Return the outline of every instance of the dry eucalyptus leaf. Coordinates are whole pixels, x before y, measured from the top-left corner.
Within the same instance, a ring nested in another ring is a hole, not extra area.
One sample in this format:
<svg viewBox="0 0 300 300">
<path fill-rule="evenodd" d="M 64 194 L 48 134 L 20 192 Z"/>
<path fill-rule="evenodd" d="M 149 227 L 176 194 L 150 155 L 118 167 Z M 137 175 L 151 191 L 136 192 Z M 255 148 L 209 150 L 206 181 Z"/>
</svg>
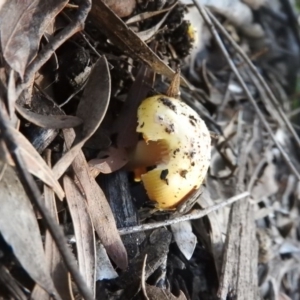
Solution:
<svg viewBox="0 0 300 300">
<path fill-rule="evenodd" d="M 95 238 L 94 229 L 89 215 L 85 198 L 82 195 L 75 184 L 68 176 L 64 176 L 63 180 L 66 197 L 70 213 L 72 218 L 72 222 L 75 234 L 76 242 L 77 256 L 79 268 L 81 274 L 85 280 L 87 284 L 92 290 L 94 293 L 95 289 Z"/>
<path fill-rule="evenodd" d="M 108 65 L 106 58 L 103 55 L 95 64 L 92 69 L 79 104 L 76 112 L 76 116 L 83 120 L 83 128 L 81 134 L 82 138 L 86 140 L 91 137 L 100 125 L 102 121 L 106 114 L 108 107 L 110 99 L 111 89 L 111 82 L 110 73 Z"/>
<path fill-rule="evenodd" d="M 67 0 L 41 1 L 40 0 L 26 1 L 11 0 L 5 2 L 0 11 L 0 21 L 1 51 L 5 60 L 11 68 L 15 70 L 22 78 L 28 64 L 30 63 L 37 53 L 39 46 L 40 40 L 48 25 L 52 20 L 64 7 L 68 1 Z"/>
<path fill-rule="evenodd" d="M 29 172 L 37 177 L 52 188 L 61 200 L 64 198 L 64 192 L 61 187 L 59 183 L 56 179 L 52 171 L 48 166 L 40 155 L 27 139 L 17 130 L 13 128 L 11 128 L 12 133 L 14 134 L 15 138 L 18 142 L 24 161 Z"/>
<path fill-rule="evenodd" d="M 181 222 L 173 224 L 171 226 L 174 238 L 178 247 L 187 260 L 190 260 L 194 252 L 197 243 L 197 239 L 195 235 L 192 231 L 192 228 L 191 221 L 183 221 L 185 222 Z"/>
<path fill-rule="evenodd" d="M 82 146 L 84 145 L 84 141 L 81 141 L 73 147 L 56 163 L 52 169 L 55 178 L 59 179 L 65 172 L 71 164 L 75 158 L 81 150 Z M 75 138 L 75 134 L 74 132 L 74 136 Z"/>
<path fill-rule="evenodd" d="M 71 280 L 66 269 L 61 256 L 57 247 L 49 231 L 47 229 L 45 236 L 45 245 L 44 245 L 47 264 L 55 286 L 61 297 L 65 300 L 71 300 L 72 298 L 69 288 L 70 288 Z M 58 224 L 59 222 L 58 217 L 55 197 L 54 193 L 52 189 L 45 185 L 44 186 L 44 199 L 45 205 Z M 50 300 L 52 298 L 38 285 L 36 285 L 33 290 L 31 297 L 32 300 L 46 299 Z M 50 162 L 50 154 L 48 158 Z"/>
<path fill-rule="evenodd" d="M 174 76 L 175 72 L 160 59 L 132 30 L 117 16 L 114 13 L 103 1 L 97 1 L 98 5 L 95 9 L 95 15 L 93 16 L 95 20 L 95 25 L 99 26 L 99 30 L 103 31 L 104 30 L 106 34 L 113 43 L 126 53 L 136 57 L 152 68 L 155 72 L 163 75 L 172 80 Z M 187 87 L 190 87 L 186 80 L 181 77 L 181 84 Z"/>
<path fill-rule="evenodd" d="M 6 164 L 5 171 L 0 182 L 0 231 L 4 239 L 11 247 L 14 254 L 29 276 L 49 293 L 57 294 L 47 266 L 43 246 L 37 221 L 32 207 L 14 169 L 10 166 Z"/>
<path fill-rule="evenodd" d="M 109 71 L 107 61 L 105 57 L 101 57 L 94 66 L 92 70 L 84 91 L 82 98 L 77 109 L 77 116 L 83 120 L 83 129 L 81 133 L 77 138 L 77 142 L 75 146 L 70 149 L 55 165 L 53 169 L 56 178 L 60 178 L 72 162 L 84 144 L 95 132 L 100 125 L 106 113 L 109 104 L 111 87 Z"/>
<path fill-rule="evenodd" d="M 110 207 L 102 190 L 90 173 L 88 165 L 82 151 L 79 151 L 72 164 L 72 166 L 80 184 L 85 193 L 86 199 L 87 199 L 88 209 L 93 224 L 96 231 L 108 254 L 119 267 L 126 270 L 128 262 L 126 249 L 123 244 L 117 229 L 115 220 Z M 74 131 L 71 129 L 65 129 L 63 132 L 67 147 L 70 147 L 75 137 Z"/>
<path fill-rule="evenodd" d="M 22 155 L 27 168 L 29 172 L 37 177 L 52 188 L 61 200 L 64 198 L 64 192 L 58 182 L 55 178 L 54 174 L 36 150 L 26 138 L 17 130 L 12 127 L 11 130 L 15 138 L 18 142 L 19 148 L 20 146 L 20 151 Z M 4 144 L 0 145 L 0 156 L 2 160 L 7 161 L 10 165 L 14 165 L 13 161 L 9 155 Z"/>
<path fill-rule="evenodd" d="M 23 118 L 32 123 L 40 127 L 50 129 L 55 129 L 72 128 L 78 126 L 82 124 L 82 120 L 79 118 L 75 116 L 61 115 L 45 115 L 39 114 L 24 108 L 20 105 L 16 104 L 15 107 L 18 112 Z"/>
</svg>

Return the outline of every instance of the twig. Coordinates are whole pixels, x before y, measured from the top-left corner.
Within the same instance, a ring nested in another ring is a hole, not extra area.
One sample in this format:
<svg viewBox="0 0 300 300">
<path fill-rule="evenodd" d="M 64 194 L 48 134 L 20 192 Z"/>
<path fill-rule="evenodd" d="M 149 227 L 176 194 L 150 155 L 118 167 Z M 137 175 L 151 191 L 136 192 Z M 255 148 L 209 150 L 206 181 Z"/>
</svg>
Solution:
<svg viewBox="0 0 300 300">
<path fill-rule="evenodd" d="M 238 44 L 233 40 L 229 34 L 222 25 L 212 13 L 208 10 L 206 10 L 207 13 L 215 25 L 229 41 L 233 47 L 237 52 L 244 60 L 248 65 L 250 69 L 258 79 L 259 82 L 263 87 L 266 91 L 267 96 L 269 97 L 273 105 L 277 110 L 279 114 L 282 118 L 285 124 L 294 138 L 300 150 L 300 139 L 296 132 L 287 116 L 282 109 L 281 105 L 268 85 L 261 74 L 260 74 L 255 66 L 250 59 Z M 263 101 L 266 101 L 266 99 L 262 98 Z"/>
<path fill-rule="evenodd" d="M 149 300 L 149 297 L 148 299 L 145 283 L 145 272 L 147 257 L 147 253 L 144 258 L 142 269 L 141 280 L 141 286 L 144 296 L 146 300 Z"/>
<path fill-rule="evenodd" d="M 66 242 L 64 234 L 58 224 L 56 224 L 49 212 L 46 208 L 36 183 L 33 178 L 29 173 L 25 165 L 18 146 L 17 142 L 12 134 L 8 119 L 3 110 L 4 109 L 0 109 L 0 127 L 1 135 L 14 162 L 21 182 L 27 195 L 30 200 L 38 210 L 42 217 L 47 229 L 48 229 L 52 236 L 68 270 L 71 274 L 80 292 L 84 299 L 93 299 L 92 293 L 90 291 L 78 270 L 77 264 L 71 251 Z"/>
<path fill-rule="evenodd" d="M 240 194 L 230 198 L 218 204 L 214 205 L 202 210 L 195 210 L 188 214 L 177 218 L 176 219 L 172 219 L 160 222 L 150 223 L 152 224 L 146 224 L 124 228 L 122 228 L 118 230 L 120 235 L 124 235 L 142 231 L 154 229 L 174 224 L 185 221 L 198 219 L 203 217 L 212 212 L 222 208 L 235 202 L 249 196 L 251 194 L 248 192 L 244 192 Z"/>
<path fill-rule="evenodd" d="M 220 37 L 211 21 L 206 9 L 195 0 L 193 1 L 197 8 L 200 14 L 205 21 L 209 28 L 212 34 L 219 46 L 230 67 L 234 73 L 238 80 L 249 101 L 250 101 L 264 126 L 270 135 L 273 141 L 281 153 L 285 161 L 289 167 L 292 172 L 294 173 L 298 180 L 300 180 L 300 174 L 292 163 L 289 157 L 284 150 L 280 144 L 276 139 L 273 133 L 271 128 L 250 92 L 240 73 L 231 59 L 228 52 L 223 43 Z"/>
</svg>

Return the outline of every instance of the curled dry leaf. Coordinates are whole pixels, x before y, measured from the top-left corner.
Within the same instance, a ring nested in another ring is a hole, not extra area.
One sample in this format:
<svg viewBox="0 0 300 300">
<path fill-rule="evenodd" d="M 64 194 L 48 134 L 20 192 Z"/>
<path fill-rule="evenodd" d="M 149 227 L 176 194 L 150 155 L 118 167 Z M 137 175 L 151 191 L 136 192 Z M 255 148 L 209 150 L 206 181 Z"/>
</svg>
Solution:
<svg viewBox="0 0 300 300">
<path fill-rule="evenodd" d="M 95 132 L 100 125 L 106 113 L 109 104 L 111 88 L 109 68 L 105 57 L 101 57 L 94 66 L 84 90 L 83 95 L 76 112 L 77 116 L 83 120 L 83 127 L 82 131 L 76 138 L 75 146 L 74 146 L 57 162 L 53 168 L 56 178 L 60 178 L 65 171 L 70 165 L 84 144 Z"/>
<path fill-rule="evenodd" d="M 57 0 L 44 2 L 39 0 L 27 1 L 10 0 L 5 2 L 0 11 L 0 21 L 1 51 L 5 60 L 11 68 L 15 70 L 22 78 L 28 64 L 30 63 L 37 53 L 40 41 L 41 38 L 49 23 L 64 7 L 68 1 L 66 0 Z"/>
<path fill-rule="evenodd" d="M 110 99 L 111 89 L 111 82 L 110 73 L 108 65 L 106 58 L 103 55 L 96 63 L 93 68 L 89 77 L 83 93 L 83 95 L 80 101 L 76 112 L 76 116 L 83 120 L 83 128 L 81 134 L 82 138 L 86 140 L 92 136 L 100 125 L 102 121 L 106 114 L 108 107 Z"/>
<path fill-rule="evenodd" d="M 20 263 L 32 279 L 42 287 L 50 294 L 57 294 L 47 266 L 38 225 L 33 209 L 14 169 L 7 164 L 0 182 L 0 231 L 4 239 L 11 247 L 14 254 Z M 61 299 L 58 295 L 56 299 Z"/>
<path fill-rule="evenodd" d="M 96 177 L 99 173 L 108 174 L 120 169 L 128 162 L 128 156 L 126 151 L 124 148 L 120 148 L 110 147 L 108 150 L 103 153 L 102 154 L 109 157 L 103 158 L 98 158 L 90 160 L 88 163 L 91 170 L 95 176 L 93 177 Z"/>
<path fill-rule="evenodd" d="M 19 114 L 24 118 L 34 124 L 40 127 L 50 129 L 55 129 L 72 128 L 78 126 L 82 124 L 82 120 L 79 118 L 75 116 L 59 115 L 45 115 L 39 114 L 24 108 L 16 103 L 15 107 Z"/>
<path fill-rule="evenodd" d="M 87 208 L 86 200 L 84 198 L 73 181 L 66 175 L 63 179 L 67 202 L 72 219 L 72 222 L 74 229 L 76 241 L 76 245 L 79 268 L 81 274 L 90 288 L 95 292 L 95 239 L 94 230 Z"/>
</svg>

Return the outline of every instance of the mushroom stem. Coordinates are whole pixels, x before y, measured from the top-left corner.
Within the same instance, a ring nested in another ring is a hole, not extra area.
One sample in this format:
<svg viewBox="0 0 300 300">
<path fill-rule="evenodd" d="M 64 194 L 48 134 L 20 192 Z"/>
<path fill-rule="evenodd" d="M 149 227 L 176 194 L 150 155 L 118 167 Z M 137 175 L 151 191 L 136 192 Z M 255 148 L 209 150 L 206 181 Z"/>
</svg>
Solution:
<svg viewBox="0 0 300 300">
<path fill-rule="evenodd" d="M 155 166 L 161 162 L 167 149 L 162 141 L 149 141 L 147 142 L 143 140 L 140 140 L 137 144 L 135 148 L 130 151 L 129 152 L 129 162 L 127 166 L 127 168 L 132 170 L 133 169 L 142 167 L 146 167 Z"/>
</svg>

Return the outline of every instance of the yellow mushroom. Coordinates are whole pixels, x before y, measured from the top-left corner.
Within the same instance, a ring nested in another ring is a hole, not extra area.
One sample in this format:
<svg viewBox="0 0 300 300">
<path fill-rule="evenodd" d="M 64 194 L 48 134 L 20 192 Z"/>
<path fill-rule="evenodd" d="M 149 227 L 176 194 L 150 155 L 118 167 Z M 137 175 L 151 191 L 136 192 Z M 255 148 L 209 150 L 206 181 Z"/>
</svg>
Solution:
<svg viewBox="0 0 300 300">
<path fill-rule="evenodd" d="M 163 95 L 158 95 L 145 99 L 138 108 L 138 123 L 137 132 L 142 134 L 143 140 L 139 141 L 135 149 L 131 152 L 130 157 L 132 167 L 146 170 L 145 167 L 153 167 L 155 168 L 145 173 L 140 176 L 144 186 L 150 199 L 156 201 L 158 209 L 169 209 L 174 208 L 180 203 L 185 200 L 188 195 L 200 186 L 206 175 L 210 163 L 211 149 L 211 143 L 210 134 L 204 122 L 195 111 L 183 102 L 174 98 Z"/>
</svg>

